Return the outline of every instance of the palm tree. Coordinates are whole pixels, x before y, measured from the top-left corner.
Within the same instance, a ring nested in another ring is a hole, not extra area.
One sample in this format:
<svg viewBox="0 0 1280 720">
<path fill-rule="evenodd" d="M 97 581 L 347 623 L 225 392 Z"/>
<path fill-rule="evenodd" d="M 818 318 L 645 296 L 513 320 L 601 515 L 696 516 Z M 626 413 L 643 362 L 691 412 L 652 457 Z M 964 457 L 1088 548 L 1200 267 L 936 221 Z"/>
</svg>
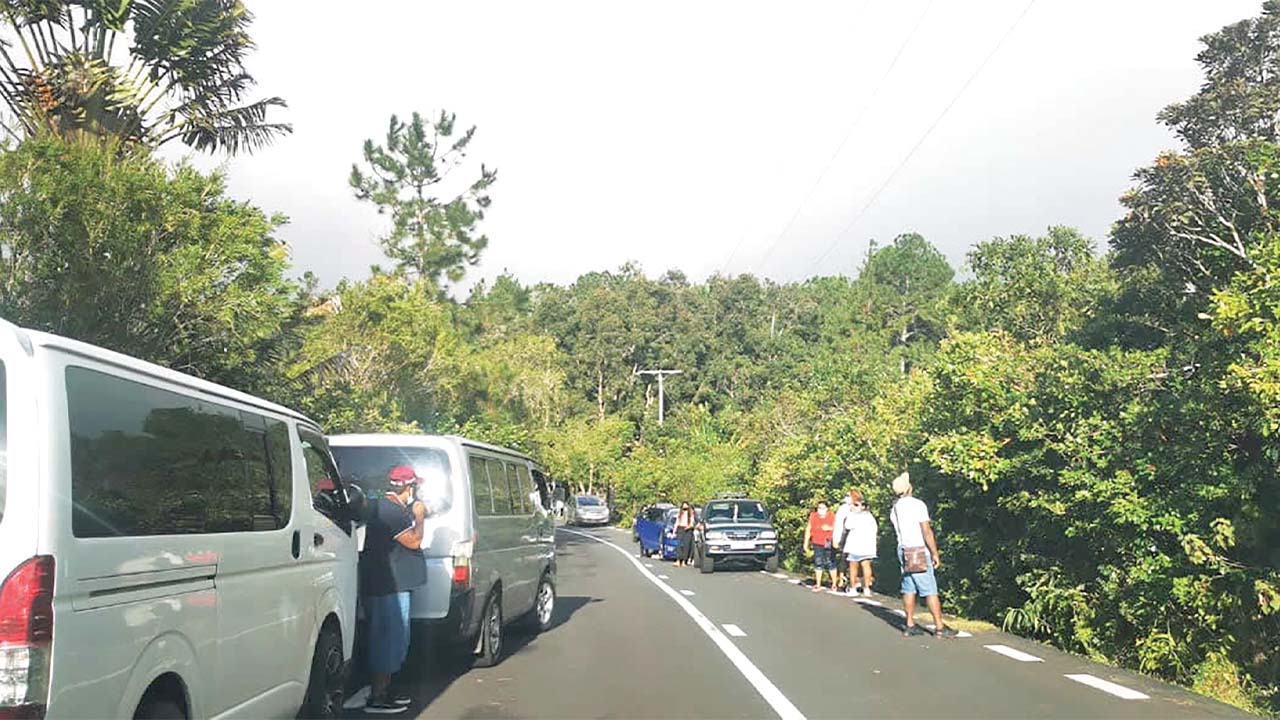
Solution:
<svg viewBox="0 0 1280 720">
<path fill-rule="evenodd" d="M 65 136 L 114 137 L 130 145 L 154 148 L 177 139 L 200 151 L 251 152 L 292 129 L 290 124 L 267 122 L 269 108 L 286 104 L 278 96 L 245 103 L 245 94 L 256 82 L 243 68 L 243 58 L 254 46 L 246 30 L 253 17 L 239 0 L 0 0 L 0 90 L 8 115 L 0 124 L 14 140 L 42 131 Z"/>
</svg>

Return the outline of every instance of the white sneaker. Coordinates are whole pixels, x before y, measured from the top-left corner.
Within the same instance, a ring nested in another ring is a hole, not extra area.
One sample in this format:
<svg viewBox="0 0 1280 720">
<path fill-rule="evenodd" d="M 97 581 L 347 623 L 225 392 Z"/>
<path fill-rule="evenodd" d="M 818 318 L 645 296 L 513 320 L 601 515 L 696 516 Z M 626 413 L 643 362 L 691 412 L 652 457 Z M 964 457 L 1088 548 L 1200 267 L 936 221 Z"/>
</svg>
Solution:
<svg viewBox="0 0 1280 720">
<path fill-rule="evenodd" d="M 870 588 L 869 587 L 863 589 L 863 596 L 868 598 L 872 597 L 872 592 Z"/>
</svg>

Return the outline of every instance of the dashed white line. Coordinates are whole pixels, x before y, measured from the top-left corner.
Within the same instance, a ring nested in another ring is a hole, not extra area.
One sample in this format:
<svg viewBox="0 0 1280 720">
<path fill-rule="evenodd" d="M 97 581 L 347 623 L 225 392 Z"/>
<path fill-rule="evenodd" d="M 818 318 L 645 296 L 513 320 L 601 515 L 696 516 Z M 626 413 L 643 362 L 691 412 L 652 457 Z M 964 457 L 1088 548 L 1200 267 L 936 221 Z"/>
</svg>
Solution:
<svg viewBox="0 0 1280 720">
<path fill-rule="evenodd" d="M 893 612 L 898 615 L 902 617 L 907 617 L 907 613 L 903 610 L 899 609 L 893 609 Z"/>
<path fill-rule="evenodd" d="M 680 593 L 685 596 L 694 596 L 696 592 L 692 591 L 683 589 L 679 591 L 681 592 Z"/>
<path fill-rule="evenodd" d="M 791 578 L 790 583 L 794 585 L 800 585 L 802 581 L 803 580 L 797 579 L 792 579 Z"/>
<path fill-rule="evenodd" d="M 1064 676 L 1074 681 L 1108 693 L 1120 698 L 1128 700 L 1143 700 L 1150 699 L 1148 695 L 1117 684 L 1096 677 L 1088 674 L 1068 674 Z"/>
<path fill-rule="evenodd" d="M 1042 662 L 1044 661 L 1040 658 L 1002 644 L 983 645 L 989 650 L 1021 662 Z"/>
<path fill-rule="evenodd" d="M 854 598 L 854 601 L 861 604 L 878 607 L 883 607 L 882 603 L 873 599 L 868 598 L 864 597 Z"/>
<path fill-rule="evenodd" d="M 646 577 L 680 606 L 708 636 L 778 715 L 783 720 L 806 720 L 804 715 L 722 631 L 689 601 L 650 572 L 627 550 L 611 542 L 585 533 L 564 529 L 565 532 L 580 535 L 614 548 L 626 558 Z"/>
<path fill-rule="evenodd" d="M 667 575 L 659 574 L 657 577 L 660 579 L 665 580 L 669 580 L 669 576 Z"/>
<path fill-rule="evenodd" d="M 734 637 L 744 637 L 748 635 L 740 627 L 735 624 L 723 624 L 723 627 L 728 634 Z"/>
<path fill-rule="evenodd" d="M 772 576 L 779 579 L 789 579 L 788 575 L 784 573 L 779 572 L 777 573 L 773 573 Z"/>
</svg>

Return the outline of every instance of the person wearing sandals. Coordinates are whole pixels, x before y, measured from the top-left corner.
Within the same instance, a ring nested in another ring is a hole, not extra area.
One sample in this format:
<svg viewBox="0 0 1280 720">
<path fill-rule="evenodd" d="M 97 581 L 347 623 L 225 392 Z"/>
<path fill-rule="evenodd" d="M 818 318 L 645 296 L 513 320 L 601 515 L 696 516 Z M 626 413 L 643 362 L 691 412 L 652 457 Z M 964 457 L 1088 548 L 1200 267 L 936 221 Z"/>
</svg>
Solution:
<svg viewBox="0 0 1280 720">
<path fill-rule="evenodd" d="M 682 505 L 677 515 L 674 526 L 678 541 L 676 560 L 676 567 L 693 565 L 693 549 L 694 529 L 696 522 L 696 514 L 687 500 Z"/>
<path fill-rule="evenodd" d="M 904 472 L 892 481 L 892 489 L 897 497 L 890 514 L 897 538 L 897 554 L 902 567 L 901 590 L 906 614 L 904 636 L 910 637 L 925 634 L 915 623 L 915 610 L 917 597 L 923 597 L 933 618 L 936 637 L 953 638 L 957 635 L 955 630 L 944 625 L 935 573 L 941 562 L 927 507 L 924 502 L 914 497 L 909 474 Z"/>
<path fill-rule="evenodd" d="M 876 547 L 878 528 L 875 518 L 867 508 L 864 496 L 860 490 L 852 489 L 849 493 L 850 504 L 849 511 L 843 518 L 843 526 L 838 520 L 836 532 L 843 535 L 845 539 L 841 549 L 848 561 L 849 571 L 847 594 L 851 596 L 858 594 L 857 587 L 860 569 L 862 578 L 862 595 L 869 598 L 872 594 L 871 588 L 873 583 L 872 561 L 877 555 Z"/>
<path fill-rule="evenodd" d="M 833 590 L 836 586 L 836 577 L 833 546 L 835 523 L 835 515 L 829 512 L 827 503 L 823 501 L 818 503 L 815 511 L 811 513 L 805 532 L 804 540 L 805 546 L 811 548 L 814 556 L 815 577 L 814 592 L 821 592 L 824 572 L 830 576 Z"/>
</svg>

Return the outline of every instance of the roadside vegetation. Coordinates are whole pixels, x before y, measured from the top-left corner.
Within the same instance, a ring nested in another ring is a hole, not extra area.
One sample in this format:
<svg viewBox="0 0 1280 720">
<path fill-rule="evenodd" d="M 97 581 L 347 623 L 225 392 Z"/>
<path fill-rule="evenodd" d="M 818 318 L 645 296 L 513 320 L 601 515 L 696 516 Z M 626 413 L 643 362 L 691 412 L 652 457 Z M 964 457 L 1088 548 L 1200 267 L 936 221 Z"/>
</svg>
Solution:
<svg viewBox="0 0 1280 720">
<path fill-rule="evenodd" d="M 241 101 L 253 82 L 240 64 L 251 18 L 238 1 L 109 2 L 5 2 L 3 93 L 9 142 L 0 156 L 0 316 L 22 325 L 69 335 L 244 389 L 303 410 L 334 432 L 404 430 L 459 433 L 528 450 L 584 492 L 612 492 L 623 516 L 656 499 L 699 501 L 728 490 L 750 493 L 775 509 L 788 560 L 796 563 L 803 519 L 818 498 L 834 500 L 853 484 L 864 490 L 887 532 L 888 478 L 910 468 L 919 494 L 929 500 L 945 551 L 944 594 L 950 608 L 1075 652 L 1166 678 L 1254 711 L 1280 715 L 1280 249 L 1280 4 L 1204 39 L 1202 90 L 1160 114 L 1181 144 L 1138 170 L 1109 238 L 1094 240 L 1064 226 L 975 242 L 963 268 L 953 268 L 925 237 L 908 232 L 870 250 L 857 273 L 779 284 L 745 275 L 692 281 L 675 269 L 653 278 L 634 265 L 583 275 L 570 285 L 528 284 L 505 274 L 460 296 L 455 289 L 490 242 L 480 229 L 499 175 L 466 157 L 472 134 L 449 113 L 391 121 L 383 143 L 352 148 L 351 191 L 389 219 L 383 245 L 389 264 L 322 290 L 311 276 L 294 279 L 287 248 L 274 234 L 287 219 L 228 197 L 223 178 L 161 161 L 154 149 L 175 139 L 199 150 L 252 151 L 290 129 L 266 118 L 283 100 Z M 634 373 L 657 366 L 684 370 L 667 384 L 667 422 L 656 424 L 657 388 Z M 889 536 L 882 538 L 882 581 L 894 581 Z M 453 188 L 439 180 L 456 165 L 468 183 Z"/>
</svg>

